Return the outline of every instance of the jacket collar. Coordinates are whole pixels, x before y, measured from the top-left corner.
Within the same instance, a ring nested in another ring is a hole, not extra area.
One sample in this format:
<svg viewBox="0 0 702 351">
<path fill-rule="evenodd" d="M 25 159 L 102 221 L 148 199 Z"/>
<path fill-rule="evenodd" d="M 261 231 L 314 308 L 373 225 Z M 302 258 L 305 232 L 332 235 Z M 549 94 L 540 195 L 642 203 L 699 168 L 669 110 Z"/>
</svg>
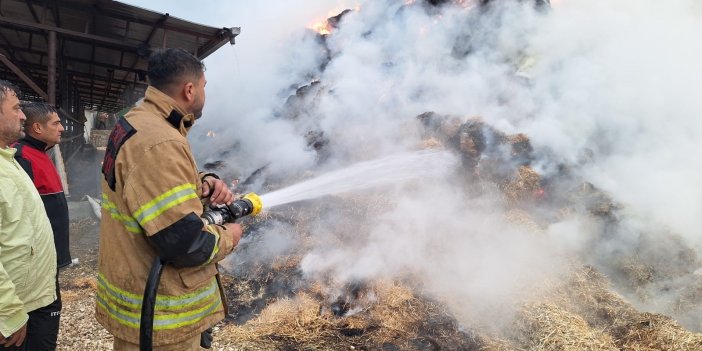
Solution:
<svg viewBox="0 0 702 351">
<path fill-rule="evenodd" d="M 16 148 L 10 147 L 6 147 L 4 148 L 0 147 L 0 157 L 4 158 L 8 160 L 12 160 L 13 159 L 16 152 L 17 151 Z"/>
<path fill-rule="evenodd" d="M 187 133 L 194 123 L 195 119 L 194 114 L 187 114 L 178 107 L 175 101 L 169 96 L 157 89 L 151 86 L 149 86 L 146 91 L 144 99 L 144 103 L 150 104 L 154 106 L 158 115 L 165 119 L 165 120 L 180 132 L 183 136 L 187 136 Z"/>
<path fill-rule="evenodd" d="M 41 151 L 46 151 L 52 148 L 53 148 L 53 146 L 49 147 L 47 147 L 47 143 L 46 143 L 35 138 L 34 138 L 28 134 L 26 134 L 24 138 L 20 140 L 20 143 L 24 144 Z"/>
</svg>

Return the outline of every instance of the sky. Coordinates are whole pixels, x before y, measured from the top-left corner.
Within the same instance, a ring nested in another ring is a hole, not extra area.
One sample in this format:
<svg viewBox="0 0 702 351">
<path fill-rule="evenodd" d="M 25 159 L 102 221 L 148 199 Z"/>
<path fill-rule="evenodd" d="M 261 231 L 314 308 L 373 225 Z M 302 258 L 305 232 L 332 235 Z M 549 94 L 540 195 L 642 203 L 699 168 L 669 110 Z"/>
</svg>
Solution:
<svg viewBox="0 0 702 351">
<path fill-rule="evenodd" d="M 497 307 L 544 281 L 563 274 L 569 258 L 578 257 L 601 268 L 614 270 L 621 255 L 637 256 L 654 268 L 671 261 L 683 249 L 702 256 L 702 186 L 702 158 L 696 155 L 702 148 L 702 99 L 698 98 L 702 76 L 702 6 L 694 0 L 560 0 L 546 17 L 514 2 L 478 16 L 467 0 L 438 9 L 421 6 L 419 1 L 374 0 L 353 2 L 308 0 L 292 2 L 203 1 L 195 13 L 190 2 L 150 1 L 149 9 L 212 26 L 239 26 L 243 29 L 234 46 L 225 46 L 207 58 L 207 106 L 189 138 L 200 163 L 222 159 L 237 165 L 238 176 L 244 177 L 263 167 L 273 174 L 292 175 L 302 171 L 318 172 L 316 154 L 307 148 L 303 135 L 309 129 L 321 131 L 330 139 L 328 169 L 415 149 L 420 137 L 414 122 L 417 115 L 430 110 L 464 120 L 476 116 L 504 133 L 526 133 L 538 156 L 533 166 L 542 176 L 553 176 L 564 164 L 622 206 L 615 234 L 602 238 L 601 227 L 590 218 L 576 215 L 554 220 L 540 236 L 530 236 L 524 228 L 504 220 L 505 208 L 498 194 L 484 193 L 477 197 L 459 191 L 455 178 L 414 184 L 409 188 L 387 189 L 394 202 L 391 207 L 362 220 L 330 214 L 320 219 L 315 235 L 320 243 L 302 259 L 301 268 L 311 279 L 331 274 L 342 280 L 392 278 L 411 272 L 425 283 L 426 289 L 450 305 L 459 320 L 474 320 L 477 308 Z M 690 271 L 651 289 L 652 301 L 635 301 L 641 309 L 666 312 L 676 297 L 663 292 L 682 290 L 702 273 L 702 267 L 689 267 Z M 326 40 L 332 59 L 327 62 L 319 43 L 305 28 L 346 8 L 355 9 Z M 277 118 L 288 96 L 314 79 L 321 82 L 294 121 Z M 273 256 L 295 245 L 283 226 L 270 235 Z M 326 236 L 354 228 L 342 245 L 330 246 Z M 699 318 L 678 311 L 678 319 L 700 326 Z M 215 138 L 205 136 L 213 130 Z"/>
</svg>

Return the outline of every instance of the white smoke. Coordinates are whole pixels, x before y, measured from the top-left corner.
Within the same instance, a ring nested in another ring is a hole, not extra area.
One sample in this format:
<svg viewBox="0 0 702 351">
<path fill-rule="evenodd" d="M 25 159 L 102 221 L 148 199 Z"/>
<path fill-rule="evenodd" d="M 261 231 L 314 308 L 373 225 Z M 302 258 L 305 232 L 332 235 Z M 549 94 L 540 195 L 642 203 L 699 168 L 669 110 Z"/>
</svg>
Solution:
<svg viewBox="0 0 702 351">
<path fill-rule="evenodd" d="M 696 1 L 609 1 L 564 1 L 541 25 L 531 40 L 532 53 L 539 60 L 533 70 L 534 94 L 539 107 L 535 121 L 525 121 L 519 125 L 536 143 L 555 149 L 566 159 L 576 160 L 586 148 L 594 152 L 594 162 L 584 169 L 587 178 L 612 194 L 614 198 L 658 223 L 668 226 L 695 245 L 702 245 L 702 238 L 698 234 L 702 229 L 697 214 L 702 212 L 702 188 L 696 185 L 702 171 L 702 159 L 692 154 L 702 146 L 702 100 L 698 98 L 697 87 L 702 75 L 702 42 L 694 39 L 702 28 L 702 13 Z"/>
<path fill-rule="evenodd" d="M 425 111 L 467 116 L 480 114 L 486 122 L 506 132 L 523 132 L 529 135 L 538 153 L 552 157 L 540 170 L 546 175 L 555 170 L 556 162 L 575 166 L 581 177 L 603 189 L 624 208 L 635 228 L 648 228 L 649 232 L 631 231 L 632 224 L 621 224 L 620 234 L 598 245 L 597 257 L 588 257 L 587 246 L 597 239 L 600 228 L 578 218 L 555 224 L 549 229 L 551 244 L 543 244 L 533 237 L 526 244 L 499 226 L 478 226 L 478 231 L 506 233 L 492 240 L 508 239 L 493 251 L 484 249 L 482 241 L 465 232 L 471 227 L 470 216 L 432 214 L 449 228 L 440 227 L 433 240 L 451 243 L 434 255 L 425 239 L 430 228 L 415 222 L 427 212 L 425 206 L 411 204 L 435 203 L 437 198 L 423 198 L 420 191 L 398 201 L 399 215 L 387 214 L 369 234 L 367 246 L 331 250 L 323 246 L 302 261 L 308 272 L 331 270 L 348 279 L 370 278 L 410 271 L 421 274 L 434 287 L 445 287 L 458 280 L 481 289 L 448 288 L 459 298 L 481 301 L 491 296 L 506 296 L 522 290 L 524 281 L 517 283 L 512 278 L 529 276 L 503 267 L 515 267 L 531 272 L 557 273 L 544 268 L 543 257 L 557 257 L 551 264 L 560 264 L 552 244 L 607 267 L 618 254 L 639 251 L 656 265 L 666 258 L 643 247 L 640 237 L 676 233 L 700 255 L 700 223 L 696 215 L 702 211 L 702 192 L 696 184 L 702 172 L 702 160 L 692 155 L 702 145 L 701 100 L 695 98 L 697 83 L 702 76 L 702 43 L 692 40 L 701 29 L 699 6 L 690 1 L 622 1 L 617 3 L 573 0 L 563 3 L 545 16 L 512 1 L 476 16 L 472 6 L 446 6 L 439 10 L 392 1 L 365 2 L 358 11 L 345 17 L 339 30 L 328 41 L 333 59 L 320 78 L 327 91 L 314 106 L 319 127 L 331 138 L 337 157 L 369 157 L 370 150 L 378 155 L 409 147 L 416 136 L 403 127 L 414 116 Z M 464 204 L 472 199 L 458 200 L 449 196 L 442 198 L 461 213 L 483 213 L 497 207 L 477 208 Z M 456 55 L 456 44 L 468 41 L 467 56 Z M 484 271 L 490 278 L 490 288 L 479 283 Z M 479 264 L 497 256 L 501 260 L 490 265 Z M 510 252 L 523 252 L 522 259 Z M 526 84 L 519 76 L 529 77 Z M 677 250 L 663 250 L 674 255 Z"/>
<path fill-rule="evenodd" d="M 458 317 L 470 319 L 476 306 L 496 306 L 546 278 L 562 273 L 564 256 L 579 257 L 605 265 L 623 251 L 637 250 L 663 261 L 676 250 L 652 251 L 658 231 L 675 233 L 697 256 L 702 255 L 701 223 L 698 215 L 702 212 L 702 160 L 695 152 L 702 149 L 702 106 L 698 86 L 702 78 L 702 6 L 695 0 L 571 0 L 553 1 L 554 9 L 545 14 L 534 12 L 528 2 L 502 1 L 490 11 L 477 11 L 475 2 L 465 1 L 432 7 L 421 1 L 374 0 L 360 3 L 326 39 L 332 60 L 322 68 L 326 55 L 320 43 L 304 27 L 357 4 L 309 0 L 291 4 L 267 1 L 244 5 L 226 3 L 217 13 L 229 23 L 243 26 L 237 46 L 222 49 L 208 60 L 208 100 L 203 120 L 195 126 L 193 144 L 200 160 L 224 159 L 237 166 L 244 176 L 267 164 L 274 175 L 312 168 L 317 155 L 307 147 L 303 134 L 310 127 L 323 131 L 330 142 L 328 167 L 340 167 L 353 161 L 374 159 L 416 147 L 419 138 L 414 116 L 429 111 L 465 118 L 478 115 L 502 132 L 528 134 L 537 155 L 546 156 L 535 166 L 546 176 L 556 172 L 558 164 L 565 164 L 621 204 L 628 219 L 617 236 L 597 245 L 599 257 L 587 257 L 600 229 L 584 218 L 569 218 L 547 228 L 545 236 L 536 236 L 506 222 L 499 198 L 475 198 L 460 192 L 461 185 L 453 182 L 425 183 L 407 194 L 396 193 L 394 208 L 371 218 L 320 218 L 319 243 L 301 264 L 308 275 L 334 273 L 341 281 L 412 275 L 424 279 L 428 291 L 448 302 Z M 278 117 L 287 97 L 316 78 L 320 83 L 319 92 L 296 121 Z M 334 231 L 356 227 L 360 232 L 344 246 L 332 249 L 322 237 Z M 676 289 L 697 276 L 692 274 L 671 285 Z M 217 130 L 217 138 L 203 137 L 207 130 Z M 646 230 L 649 237 L 644 248 L 641 237 Z"/>
</svg>

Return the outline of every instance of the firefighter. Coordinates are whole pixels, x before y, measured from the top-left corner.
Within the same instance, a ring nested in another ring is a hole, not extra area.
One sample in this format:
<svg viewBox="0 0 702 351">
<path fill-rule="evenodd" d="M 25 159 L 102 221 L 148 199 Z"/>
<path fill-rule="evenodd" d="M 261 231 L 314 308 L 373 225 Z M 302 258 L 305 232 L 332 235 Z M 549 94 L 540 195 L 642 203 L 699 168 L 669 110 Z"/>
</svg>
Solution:
<svg viewBox="0 0 702 351">
<path fill-rule="evenodd" d="M 231 252 L 241 237 L 242 229 L 238 224 L 206 225 L 201 218 L 205 198 L 215 205 L 232 203 L 233 195 L 224 182 L 215 175 L 199 173 L 186 136 L 195 121 L 201 116 L 205 101 L 205 84 L 204 65 L 195 57 L 183 49 L 161 49 L 153 52 L 149 58 L 147 75 L 149 82 L 143 101 L 117 121 L 109 137 L 102 169 L 102 217 L 100 231 L 96 308 L 97 321 L 114 336 L 114 350 L 138 350 L 140 316 L 144 290 L 151 264 L 157 256 L 165 263 L 158 290 L 153 321 L 153 350 L 199 350 L 201 338 L 208 337 L 207 330 L 225 317 L 226 304 L 219 281 L 216 263 Z"/>
</svg>

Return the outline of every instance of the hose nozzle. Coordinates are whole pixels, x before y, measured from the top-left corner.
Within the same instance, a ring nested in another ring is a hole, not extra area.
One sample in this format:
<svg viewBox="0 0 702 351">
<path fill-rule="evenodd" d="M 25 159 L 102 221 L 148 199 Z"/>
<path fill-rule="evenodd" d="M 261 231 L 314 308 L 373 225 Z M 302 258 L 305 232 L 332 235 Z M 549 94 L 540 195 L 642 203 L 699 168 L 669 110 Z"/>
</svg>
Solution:
<svg viewBox="0 0 702 351">
<path fill-rule="evenodd" d="M 258 214 L 262 210 L 263 204 L 259 196 L 255 193 L 251 192 L 236 200 L 230 204 L 225 206 L 211 208 L 205 211 L 201 217 L 209 224 L 222 224 L 235 221 L 245 216 Z"/>
</svg>

